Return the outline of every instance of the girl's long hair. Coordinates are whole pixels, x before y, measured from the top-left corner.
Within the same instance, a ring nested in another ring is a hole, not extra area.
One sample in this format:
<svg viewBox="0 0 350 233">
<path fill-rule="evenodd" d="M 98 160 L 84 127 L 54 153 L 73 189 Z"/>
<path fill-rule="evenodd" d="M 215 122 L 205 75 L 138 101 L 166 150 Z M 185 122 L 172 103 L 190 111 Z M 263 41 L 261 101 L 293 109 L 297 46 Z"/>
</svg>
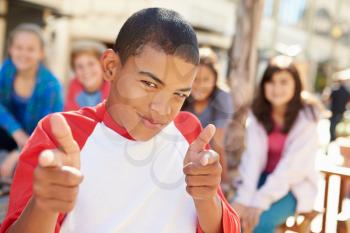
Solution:
<svg viewBox="0 0 350 233">
<path fill-rule="evenodd" d="M 305 106 L 303 102 L 301 93 L 303 89 L 301 79 L 296 67 L 290 57 L 282 56 L 278 56 L 272 59 L 271 59 L 263 75 L 262 79 L 258 88 L 257 94 L 253 101 L 252 108 L 253 113 L 257 119 L 263 126 L 268 134 L 274 129 L 274 123 L 272 117 L 272 107 L 271 103 L 267 100 L 264 87 L 266 83 L 271 81 L 273 76 L 277 73 L 284 71 L 288 72 L 293 78 L 295 85 L 295 89 L 294 94 L 292 98 L 287 104 L 287 108 L 285 114 L 284 122 L 282 128 L 282 133 L 288 133 L 297 119 L 300 110 Z"/>
</svg>

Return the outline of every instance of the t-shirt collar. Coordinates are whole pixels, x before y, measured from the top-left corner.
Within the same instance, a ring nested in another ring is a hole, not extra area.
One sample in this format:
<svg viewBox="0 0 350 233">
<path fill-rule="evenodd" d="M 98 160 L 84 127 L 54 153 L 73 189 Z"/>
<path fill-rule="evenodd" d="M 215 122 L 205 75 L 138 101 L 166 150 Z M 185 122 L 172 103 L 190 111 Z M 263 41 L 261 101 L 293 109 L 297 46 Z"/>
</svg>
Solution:
<svg viewBox="0 0 350 233">
<path fill-rule="evenodd" d="M 120 135 L 130 140 L 135 140 L 129 133 L 126 129 L 113 119 L 111 115 L 108 112 L 106 108 L 106 101 L 103 101 L 100 106 L 97 106 L 102 109 L 103 114 L 102 119 L 103 122 L 106 126 L 114 131 Z"/>
</svg>

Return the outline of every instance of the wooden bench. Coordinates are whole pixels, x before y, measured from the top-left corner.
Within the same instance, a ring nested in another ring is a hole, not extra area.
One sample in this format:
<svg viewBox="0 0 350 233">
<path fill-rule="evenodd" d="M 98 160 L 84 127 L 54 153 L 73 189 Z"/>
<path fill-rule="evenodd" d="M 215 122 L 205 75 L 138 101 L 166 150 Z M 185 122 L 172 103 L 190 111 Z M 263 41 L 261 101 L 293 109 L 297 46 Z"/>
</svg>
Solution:
<svg viewBox="0 0 350 233">
<path fill-rule="evenodd" d="M 323 205 L 324 211 L 323 210 L 322 221 L 322 229 L 321 233 L 325 233 L 326 231 L 327 217 L 328 201 L 328 197 L 329 187 L 330 177 L 334 175 L 340 177 L 340 183 L 339 198 L 338 203 L 332 203 L 335 204 L 338 211 L 338 214 L 342 212 L 342 202 L 344 198 L 344 192 L 345 182 L 346 180 L 350 180 L 350 168 L 338 165 L 330 164 L 322 164 L 320 168 L 320 172 L 324 174 L 325 178 L 325 193 Z M 350 229 L 347 229 L 345 222 L 347 221 L 347 219 L 343 219 L 339 222 L 337 216 L 337 233 L 345 233 L 350 232 Z"/>
<path fill-rule="evenodd" d="M 278 232 L 283 233 L 287 231 L 291 232 L 300 233 L 311 233 L 310 228 L 312 220 L 320 213 L 316 211 L 312 211 L 312 212 L 298 214 L 295 216 L 294 217 L 294 223 L 292 226 L 288 226 L 286 223 L 280 226 L 278 230 Z M 303 217 L 303 220 L 299 223 L 297 220 L 299 217 Z"/>
</svg>

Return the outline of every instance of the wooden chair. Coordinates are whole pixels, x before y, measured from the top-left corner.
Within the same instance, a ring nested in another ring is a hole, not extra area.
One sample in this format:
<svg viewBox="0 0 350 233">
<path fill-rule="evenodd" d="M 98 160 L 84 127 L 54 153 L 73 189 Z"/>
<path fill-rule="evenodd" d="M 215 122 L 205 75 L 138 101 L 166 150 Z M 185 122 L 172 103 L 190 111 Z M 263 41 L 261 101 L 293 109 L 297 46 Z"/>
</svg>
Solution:
<svg viewBox="0 0 350 233">
<path fill-rule="evenodd" d="M 284 224 L 279 227 L 278 232 L 283 233 L 287 231 L 287 230 L 292 232 L 299 233 L 311 233 L 311 223 L 314 218 L 320 213 L 316 211 L 311 211 L 313 212 L 303 213 L 299 214 L 294 216 L 294 224 L 291 226 L 287 226 L 286 222 L 285 224 Z M 300 217 L 304 217 L 303 218 L 302 222 L 298 223 L 297 219 Z"/>
<path fill-rule="evenodd" d="M 330 177 L 334 175 L 339 176 L 341 180 L 340 185 L 339 199 L 338 203 L 332 203 L 337 205 L 338 213 L 338 214 L 342 212 L 342 202 L 344 198 L 344 194 L 345 182 L 346 180 L 350 180 L 350 168 L 338 165 L 328 164 L 323 164 L 320 168 L 321 173 L 323 173 L 325 177 L 325 190 L 324 203 L 323 205 L 324 209 L 322 217 L 322 229 L 321 233 L 326 233 L 327 216 L 328 200 L 328 196 Z M 350 232 L 350 229 L 346 229 L 348 228 L 346 224 L 347 220 L 349 219 L 338 219 L 338 217 L 336 217 L 337 223 L 337 233 L 345 233 Z"/>
</svg>

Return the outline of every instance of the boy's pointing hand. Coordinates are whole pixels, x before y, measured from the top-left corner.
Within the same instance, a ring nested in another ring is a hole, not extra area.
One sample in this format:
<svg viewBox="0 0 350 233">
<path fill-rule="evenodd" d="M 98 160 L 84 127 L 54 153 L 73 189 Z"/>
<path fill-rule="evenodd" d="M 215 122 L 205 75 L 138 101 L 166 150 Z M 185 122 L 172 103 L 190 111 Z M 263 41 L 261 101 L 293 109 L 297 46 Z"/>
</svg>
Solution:
<svg viewBox="0 0 350 233">
<path fill-rule="evenodd" d="M 190 146 L 185 157 L 184 162 L 184 166 L 183 170 L 185 174 L 187 186 L 186 191 L 191 195 L 194 200 L 199 200 L 210 199 L 216 196 L 218 187 L 219 187 L 221 179 L 221 173 L 222 169 L 219 160 L 219 154 L 212 150 L 206 150 L 205 147 L 210 141 L 213 137 L 215 133 L 215 126 L 210 124 L 204 129 L 202 131 L 194 142 Z"/>
<path fill-rule="evenodd" d="M 39 157 L 39 164 L 35 170 L 33 188 L 33 196 L 35 204 L 42 209 L 48 211 L 59 213 L 65 213 L 70 211 L 73 209 L 78 192 L 79 185 L 82 181 L 83 177 L 80 171 L 80 149 L 77 143 L 73 138 L 70 127 L 63 116 L 57 113 L 52 115 L 50 119 L 52 133 L 60 147 L 54 150 L 44 150 Z"/>
</svg>

